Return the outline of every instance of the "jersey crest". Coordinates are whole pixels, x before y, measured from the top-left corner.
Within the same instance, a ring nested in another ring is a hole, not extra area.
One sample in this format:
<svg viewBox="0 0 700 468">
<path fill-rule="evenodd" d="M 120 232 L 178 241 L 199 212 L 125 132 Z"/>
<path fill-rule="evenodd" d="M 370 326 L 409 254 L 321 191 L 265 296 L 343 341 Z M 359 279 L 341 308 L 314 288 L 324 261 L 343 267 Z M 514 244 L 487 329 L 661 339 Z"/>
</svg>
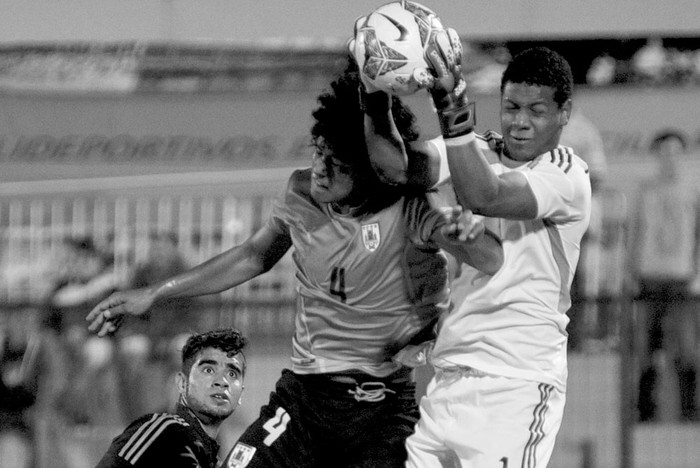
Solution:
<svg viewBox="0 0 700 468">
<path fill-rule="evenodd" d="M 372 223 L 368 224 L 362 225 L 362 238 L 365 248 L 371 252 L 374 252 L 378 247 L 380 243 L 381 239 L 379 227 L 379 223 Z"/>
<path fill-rule="evenodd" d="M 228 460 L 225 468 L 244 468 L 248 466 L 254 455 L 256 451 L 256 448 L 240 442 L 238 442 L 232 450 Z"/>
</svg>

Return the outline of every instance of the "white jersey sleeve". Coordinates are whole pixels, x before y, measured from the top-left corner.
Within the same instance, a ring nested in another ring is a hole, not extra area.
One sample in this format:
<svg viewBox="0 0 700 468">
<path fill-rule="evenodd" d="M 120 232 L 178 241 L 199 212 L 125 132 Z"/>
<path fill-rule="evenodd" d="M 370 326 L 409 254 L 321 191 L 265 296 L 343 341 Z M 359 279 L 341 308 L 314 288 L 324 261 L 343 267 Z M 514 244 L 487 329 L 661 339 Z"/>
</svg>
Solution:
<svg viewBox="0 0 700 468">
<path fill-rule="evenodd" d="M 536 160 L 529 171 L 523 171 L 536 198 L 538 206 L 537 218 L 548 219 L 558 223 L 577 222 L 585 218 L 590 214 L 585 209 L 589 206 L 582 202 L 586 197 L 590 197 L 590 191 L 585 190 L 588 168 L 585 162 L 576 156 L 571 148 L 560 146 Z"/>
</svg>

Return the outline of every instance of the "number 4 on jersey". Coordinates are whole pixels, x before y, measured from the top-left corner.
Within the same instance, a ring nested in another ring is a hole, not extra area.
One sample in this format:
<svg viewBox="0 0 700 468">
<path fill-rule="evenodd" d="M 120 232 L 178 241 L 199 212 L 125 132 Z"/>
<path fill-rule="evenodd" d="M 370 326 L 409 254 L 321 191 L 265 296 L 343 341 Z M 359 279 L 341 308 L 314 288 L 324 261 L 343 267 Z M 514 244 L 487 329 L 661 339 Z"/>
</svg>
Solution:
<svg viewBox="0 0 700 468">
<path fill-rule="evenodd" d="M 341 302 L 345 303 L 347 298 L 345 291 L 345 269 L 340 267 L 334 267 L 331 274 L 330 294 L 337 296 Z"/>
<path fill-rule="evenodd" d="M 268 436 L 263 441 L 265 445 L 270 446 L 284 433 L 291 418 L 284 408 L 278 406 L 275 416 L 264 423 L 263 428 L 268 432 Z"/>
</svg>

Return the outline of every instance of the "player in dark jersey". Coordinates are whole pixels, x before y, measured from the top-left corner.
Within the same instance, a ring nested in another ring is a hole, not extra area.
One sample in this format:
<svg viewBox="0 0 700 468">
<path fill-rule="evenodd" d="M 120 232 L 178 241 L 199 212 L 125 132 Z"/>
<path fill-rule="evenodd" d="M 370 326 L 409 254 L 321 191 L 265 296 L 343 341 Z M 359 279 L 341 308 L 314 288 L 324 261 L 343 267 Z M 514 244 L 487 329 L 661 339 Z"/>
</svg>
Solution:
<svg viewBox="0 0 700 468">
<path fill-rule="evenodd" d="M 184 273 L 144 289 L 116 293 L 96 306 L 87 317 L 90 329 L 102 335 L 115 331 L 122 316 L 141 314 L 160 299 L 216 293 L 240 284 L 269 270 L 292 247 L 296 269 L 297 305 L 291 370 L 284 370 L 267 405 L 230 452 L 225 467 L 402 467 L 406 457 L 405 442 L 418 416 L 411 365 L 424 356 L 422 342 L 430 338 L 438 316 L 450 305 L 445 251 L 489 275 L 499 270 L 502 260 L 501 243 L 466 211 L 456 208 L 437 210 L 432 194 L 408 192 L 406 188 L 382 184 L 371 167 L 364 135 L 364 113 L 373 111 L 360 103 L 360 81 L 354 61 L 348 60 L 348 66 L 319 97 L 311 133 L 314 154 L 311 168 L 294 172 L 283 195 L 276 202 L 266 224 L 243 243 Z M 377 131 L 396 131 L 406 140 L 418 139 L 413 113 L 393 98 L 393 125 L 378 127 Z"/>
<path fill-rule="evenodd" d="M 176 413 L 154 413 L 145 415 L 135 420 L 119 435 L 112 441 L 111 445 L 96 468 L 132 468 L 161 466 L 175 468 L 213 468 L 219 466 L 218 454 L 219 446 L 215 439 L 221 423 L 232 414 L 239 403 L 242 392 L 245 369 L 245 359 L 242 351 L 248 342 L 238 331 L 228 328 L 190 336 L 182 349 L 182 368 L 176 377 L 180 396 Z"/>
</svg>

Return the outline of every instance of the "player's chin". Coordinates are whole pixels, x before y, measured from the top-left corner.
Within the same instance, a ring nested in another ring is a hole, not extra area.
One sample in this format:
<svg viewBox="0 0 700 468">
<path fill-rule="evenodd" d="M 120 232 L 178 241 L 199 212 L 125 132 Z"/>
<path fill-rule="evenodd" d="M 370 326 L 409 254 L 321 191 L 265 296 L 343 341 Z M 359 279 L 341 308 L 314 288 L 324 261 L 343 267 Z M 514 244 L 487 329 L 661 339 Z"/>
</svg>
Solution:
<svg viewBox="0 0 700 468">
<path fill-rule="evenodd" d="M 333 195 L 328 188 L 321 186 L 317 184 L 312 184 L 310 192 L 311 197 L 318 203 L 329 203 L 335 201 Z"/>
<path fill-rule="evenodd" d="M 516 160 L 525 160 L 530 159 L 533 155 L 535 151 L 534 145 L 532 140 L 525 139 L 511 138 L 506 139 L 506 143 L 508 150 L 508 155 L 511 159 Z"/>
<path fill-rule="evenodd" d="M 232 414 L 235 409 L 235 405 L 232 401 L 228 400 L 229 401 L 217 401 L 209 404 L 204 408 L 202 409 L 202 413 L 206 414 L 209 418 L 224 419 Z"/>
</svg>

